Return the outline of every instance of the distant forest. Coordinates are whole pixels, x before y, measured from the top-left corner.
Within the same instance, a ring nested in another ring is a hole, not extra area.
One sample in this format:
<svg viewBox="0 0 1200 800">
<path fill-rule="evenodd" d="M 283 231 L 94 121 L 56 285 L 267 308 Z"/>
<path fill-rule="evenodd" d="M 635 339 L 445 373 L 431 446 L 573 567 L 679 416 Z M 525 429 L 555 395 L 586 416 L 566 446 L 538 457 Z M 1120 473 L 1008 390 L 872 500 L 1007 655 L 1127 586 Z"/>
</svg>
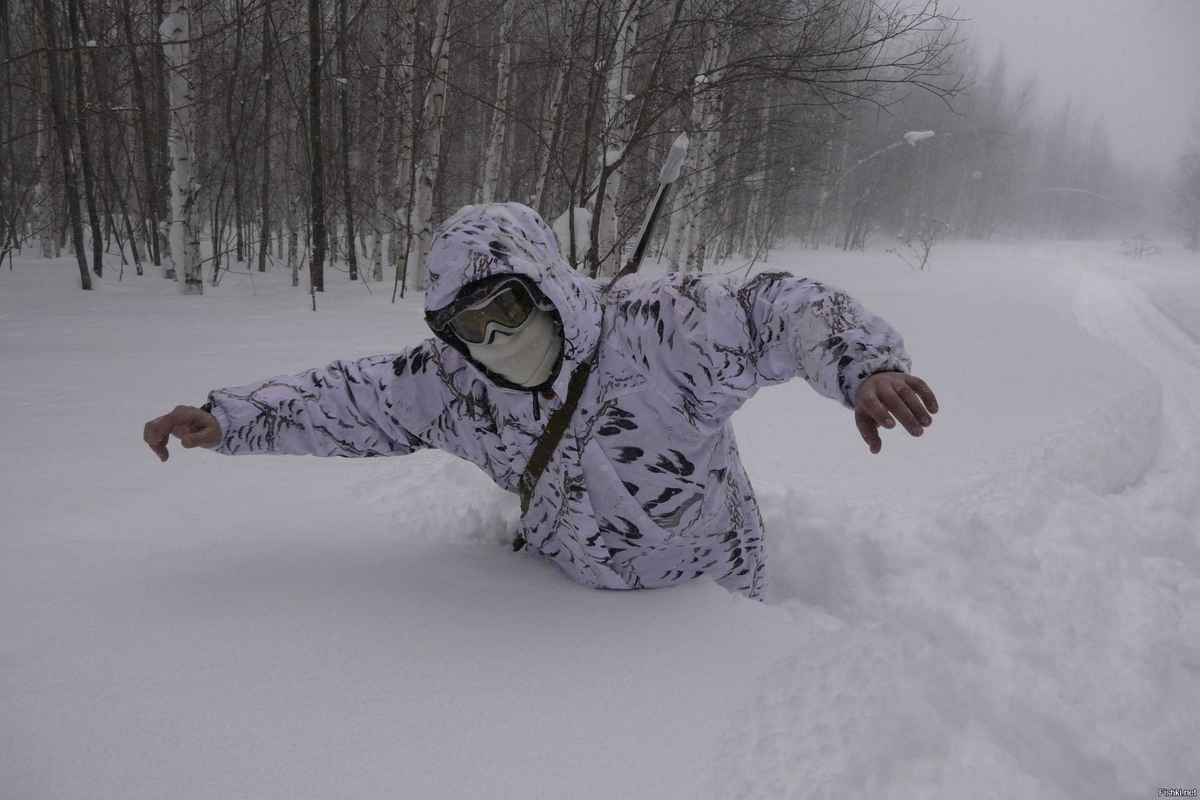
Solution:
<svg viewBox="0 0 1200 800">
<path fill-rule="evenodd" d="M 137 272 L 175 278 L 186 292 L 198 293 L 230 271 L 282 269 L 317 292 L 328 276 L 423 289 L 425 257 L 436 222 L 468 203 L 514 200 L 561 224 L 564 252 L 576 267 L 592 275 L 614 274 L 642 224 L 664 156 L 682 131 L 692 148 L 651 247 L 676 269 L 713 269 L 729 258 L 760 258 L 785 240 L 811 247 L 866 248 L 874 237 L 1079 238 L 1138 226 L 1157 188 L 1115 158 L 1099 116 L 1074 104 L 1042 109 L 1036 79 L 1014 77 L 1001 59 L 981 64 L 960 21 L 935 0 L 311 0 L 0 0 L 0 253 L 74 254 L 84 289 L 103 268 L 105 252 Z M 1172 197 L 1186 244 L 1188 179 L 1200 209 L 1200 156 L 1183 157 Z"/>
</svg>

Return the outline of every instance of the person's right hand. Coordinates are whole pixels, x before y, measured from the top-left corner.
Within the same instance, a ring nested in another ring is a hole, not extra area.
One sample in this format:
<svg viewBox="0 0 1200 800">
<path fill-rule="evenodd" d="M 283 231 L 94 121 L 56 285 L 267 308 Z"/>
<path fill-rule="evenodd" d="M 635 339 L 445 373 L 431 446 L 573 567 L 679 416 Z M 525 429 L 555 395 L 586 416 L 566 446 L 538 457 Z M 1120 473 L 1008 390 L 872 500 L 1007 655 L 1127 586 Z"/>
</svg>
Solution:
<svg viewBox="0 0 1200 800">
<path fill-rule="evenodd" d="M 147 423 L 144 429 L 144 440 L 164 463 L 169 458 L 167 443 L 172 434 L 181 441 L 181 445 L 187 449 L 199 447 L 208 448 L 216 447 L 221 442 L 221 431 L 219 423 L 214 416 L 200 408 L 180 405 L 170 412 Z"/>
</svg>

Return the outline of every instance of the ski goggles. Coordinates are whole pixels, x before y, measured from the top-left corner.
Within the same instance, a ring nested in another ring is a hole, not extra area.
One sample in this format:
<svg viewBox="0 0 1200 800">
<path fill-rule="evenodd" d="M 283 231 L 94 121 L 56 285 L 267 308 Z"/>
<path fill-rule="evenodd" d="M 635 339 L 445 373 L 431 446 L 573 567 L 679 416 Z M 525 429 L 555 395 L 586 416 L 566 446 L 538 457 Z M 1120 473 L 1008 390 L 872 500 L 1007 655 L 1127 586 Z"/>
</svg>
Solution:
<svg viewBox="0 0 1200 800">
<path fill-rule="evenodd" d="M 486 341 L 489 331 L 511 332 L 520 328 L 538 305 L 529 289 L 520 278 L 506 277 L 496 281 L 485 281 L 447 308 L 435 315 L 431 315 L 430 327 L 439 332 L 447 328 L 461 341 L 472 344 L 480 344 Z"/>
</svg>

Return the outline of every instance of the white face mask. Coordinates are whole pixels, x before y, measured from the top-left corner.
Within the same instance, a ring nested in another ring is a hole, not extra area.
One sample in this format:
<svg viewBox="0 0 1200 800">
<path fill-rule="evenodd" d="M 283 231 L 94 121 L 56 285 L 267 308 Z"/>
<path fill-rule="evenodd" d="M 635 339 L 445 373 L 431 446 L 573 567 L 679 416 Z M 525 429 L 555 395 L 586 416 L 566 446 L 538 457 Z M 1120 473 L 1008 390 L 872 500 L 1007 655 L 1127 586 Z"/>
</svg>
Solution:
<svg viewBox="0 0 1200 800">
<path fill-rule="evenodd" d="M 515 384 L 532 388 L 540 385 L 548 379 L 559 358 L 563 343 L 549 311 L 535 308 L 521 326 L 510 333 L 493 330 L 488 331 L 486 343 L 475 344 L 464 341 L 472 357 L 489 369 Z"/>
</svg>

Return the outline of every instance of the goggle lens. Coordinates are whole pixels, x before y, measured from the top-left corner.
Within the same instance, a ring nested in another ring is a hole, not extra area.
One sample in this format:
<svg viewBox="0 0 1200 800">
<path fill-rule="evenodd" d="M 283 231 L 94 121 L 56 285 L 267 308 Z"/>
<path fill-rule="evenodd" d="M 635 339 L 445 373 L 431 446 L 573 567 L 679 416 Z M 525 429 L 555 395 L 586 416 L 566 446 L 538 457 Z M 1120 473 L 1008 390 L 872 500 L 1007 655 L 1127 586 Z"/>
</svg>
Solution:
<svg viewBox="0 0 1200 800">
<path fill-rule="evenodd" d="M 528 291 L 518 281 L 503 285 L 499 291 L 477 306 L 465 309 L 448 322 L 451 329 L 463 341 L 475 344 L 484 342 L 490 324 L 494 323 L 500 328 L 513 329 L 520 327 L 528 318 L 534 307 L 534 302 Z"/>
</svg>

